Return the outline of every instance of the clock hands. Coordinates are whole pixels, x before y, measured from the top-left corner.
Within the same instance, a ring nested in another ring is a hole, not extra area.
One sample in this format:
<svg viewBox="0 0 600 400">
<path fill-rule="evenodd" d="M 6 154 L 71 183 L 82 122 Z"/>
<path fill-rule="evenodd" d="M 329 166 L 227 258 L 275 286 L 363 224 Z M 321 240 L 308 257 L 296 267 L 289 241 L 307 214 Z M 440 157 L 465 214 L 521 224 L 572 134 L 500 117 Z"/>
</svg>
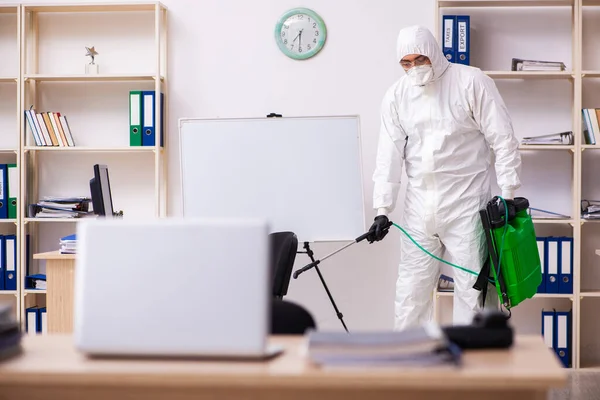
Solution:
<svg viewBox="0 0 600 400">
<path fill-rule="evenodd" d="M 298 35 L 294 38 L 292 42 L 291 49 L 293 49 L 295 41 L 298 39 L 299 39 L 299 47 L 301 47 L 301 36 L 303 29 L 300 29 Z"/>
</svg>

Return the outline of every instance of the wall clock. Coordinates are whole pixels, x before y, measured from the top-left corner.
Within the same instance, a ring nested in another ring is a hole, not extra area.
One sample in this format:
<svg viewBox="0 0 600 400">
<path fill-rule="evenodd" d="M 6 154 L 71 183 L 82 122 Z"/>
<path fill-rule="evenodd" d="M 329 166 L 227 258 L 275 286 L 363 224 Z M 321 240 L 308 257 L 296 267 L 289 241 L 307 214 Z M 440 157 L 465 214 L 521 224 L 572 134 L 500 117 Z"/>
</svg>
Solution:
<svg viewBox="0 0 600 400">
<path fill-rule="evenodd" d="M 327 34 L 325 24 L 323 20 L 318 14 L 311 10 L 306 8 L 295 8 L 288 11 L 281 16 L 276 24 L 275 33 L 275 40 L 281 51 L 287 56 L 293 59 L 300 60 L 311 58 L 321 51 L 325 43 Z"/>
</svg>

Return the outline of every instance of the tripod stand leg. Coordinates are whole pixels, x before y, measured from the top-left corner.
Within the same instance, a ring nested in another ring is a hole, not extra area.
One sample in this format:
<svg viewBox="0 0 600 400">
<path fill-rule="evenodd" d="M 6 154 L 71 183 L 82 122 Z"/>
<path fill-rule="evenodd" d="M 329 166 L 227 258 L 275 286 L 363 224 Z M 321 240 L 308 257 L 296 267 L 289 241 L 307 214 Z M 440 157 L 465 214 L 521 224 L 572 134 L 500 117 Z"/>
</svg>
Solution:
<svg viewBox="0 0 600 400">
<path fill-rule="evenodd" d="M 342 324 L 346 332 L 348 332 L 347 327 L 343 319 L 343 314 L 339 311 L 335 302 L 323 277 L 320 270 L 316 264 L 315 269 L 317 273 L 335 311 L 337 316 Z M 313 251 L 310 249 L 308 241 L 304 243 L 304 248 L 307 254 L 313 263 L 315 262 L 314 255 Z"/>
</svg>

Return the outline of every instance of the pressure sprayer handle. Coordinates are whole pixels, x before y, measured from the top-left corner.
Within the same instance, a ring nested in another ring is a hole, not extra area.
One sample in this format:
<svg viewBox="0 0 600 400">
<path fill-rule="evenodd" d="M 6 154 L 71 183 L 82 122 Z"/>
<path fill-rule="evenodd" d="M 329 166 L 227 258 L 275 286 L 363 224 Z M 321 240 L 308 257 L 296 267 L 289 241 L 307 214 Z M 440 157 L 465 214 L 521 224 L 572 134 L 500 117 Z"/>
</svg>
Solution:
<svg viewBox="0 0 600 400">
<path fill-rule="evenodd" d="M 299 269 L 293 273 L 293 278 L 296 279 L 302 273 L 317 266 L 322 261 L 334 255 L 358 242 L 365 240 L 373 232 L 369 231 L 355 239 L 355 240 L 335 251 L 324 257 L 320 260 L 317 260 Z M 388 229 L 394 224 L 389 220 L 384 229 Z"/>
</svg>

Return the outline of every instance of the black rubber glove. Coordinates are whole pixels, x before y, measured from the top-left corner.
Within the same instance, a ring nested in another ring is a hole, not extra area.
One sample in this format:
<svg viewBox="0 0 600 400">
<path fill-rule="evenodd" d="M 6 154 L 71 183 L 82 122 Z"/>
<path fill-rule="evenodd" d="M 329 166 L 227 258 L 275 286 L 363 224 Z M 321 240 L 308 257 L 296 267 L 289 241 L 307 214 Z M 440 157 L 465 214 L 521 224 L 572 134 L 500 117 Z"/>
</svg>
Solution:
<svg viewBox="0 0 600 400">
<path fill-rule="evenodd" d="M 369 235 L 366 239 L 371 243 L 382 240 L 386 236 L 389 231 L 389 219 L 384 214 L 379 216 L 375 217 L 374 221 L 372 225 L 369 230 Z"/>
</svg>

